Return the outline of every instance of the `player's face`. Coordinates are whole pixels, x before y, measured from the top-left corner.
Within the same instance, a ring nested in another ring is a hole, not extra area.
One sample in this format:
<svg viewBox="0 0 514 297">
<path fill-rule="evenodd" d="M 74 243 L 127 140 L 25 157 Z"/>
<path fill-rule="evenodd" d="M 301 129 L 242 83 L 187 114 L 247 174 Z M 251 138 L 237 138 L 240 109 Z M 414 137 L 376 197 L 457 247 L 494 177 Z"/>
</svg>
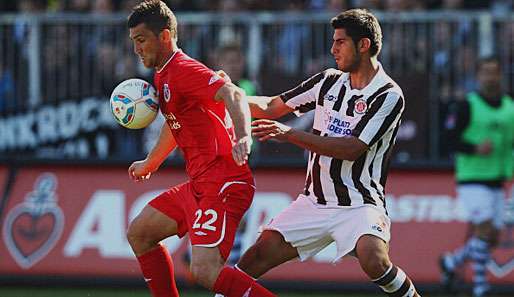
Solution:
<svg viewBox="0 0 514 297">
<path fill-rule="evenodd" d="M 155 35 L 152 31 L 148 29 L 144 23 L 142 23 L 134 27 L 129 29 L 129 36 L 133 42 L 134 52 L 138 55 L 145 67 L 150 68 L 154 68 L 159 66 L 160 58 L 160 42 L 159 37 Z"/>
<path fill-rule="evenodd" d="M 356 46 L 354 42 L 351 37 L 347 35 L 345 29 L 335 29 L 333 36 L 333 42 L 331 50 L 332 55 L 333 55 L 339 70 L 346 72 L 351 72 L 357 69 L 360 61 L 360 57 L 358 54 Z"/>
<path fill-rule="evenodd" d="M 492 61 L 490 62 L 485 62 L 480 65 L 478 70 L 477 77 L 480 85 L 480 89 L 484 92 L 489 94 L 493 93 L 498 93 L 501 88 L 501 74 L 500 65 L 496 62 Z"/>
</svg>

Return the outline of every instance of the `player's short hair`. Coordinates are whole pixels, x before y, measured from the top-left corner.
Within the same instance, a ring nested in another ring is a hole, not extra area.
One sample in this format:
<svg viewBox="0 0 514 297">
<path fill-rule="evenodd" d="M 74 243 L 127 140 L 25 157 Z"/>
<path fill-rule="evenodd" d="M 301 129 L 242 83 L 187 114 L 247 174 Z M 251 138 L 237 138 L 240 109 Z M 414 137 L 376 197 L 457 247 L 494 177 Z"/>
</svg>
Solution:
<svg viewBox="0 0 514 297">
<path fill-rule="evenodd" d="M 155 35 L 159 35 L 160 32 L 165 29 L 169 29 L 172 33 L 172 36 L 176 41 L 177 37 L 177 21 L 175 16 L 168 6 L 163 1 L 155 0 L 146 0 L 133 7 L 132 12 L 128 17 L 127 24 L 129 28 L 134 28 L 143 22 Z"/>
<path fill-rule="evenodd" d="M 351 9 L 343 12 L 331 19 L 331 24 L 334 29 L 345 29 L 347 35 L 351 37 L 355 44 L 363 38 L 369 38 L 371 42 L 370 51 L 371 56 L 376 56 L 380 52 L 382 45 L 382 33 L 380 25 L 376 17 L 369 11 L 365 9 Z"/>
</svg>

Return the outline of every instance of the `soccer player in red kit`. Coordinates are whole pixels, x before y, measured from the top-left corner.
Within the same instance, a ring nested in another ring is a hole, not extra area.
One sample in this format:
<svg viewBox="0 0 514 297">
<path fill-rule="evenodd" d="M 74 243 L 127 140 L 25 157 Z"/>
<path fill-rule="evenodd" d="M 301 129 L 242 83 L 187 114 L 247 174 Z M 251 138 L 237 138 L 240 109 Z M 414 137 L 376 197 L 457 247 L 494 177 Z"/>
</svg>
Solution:
<svg viewBox="0 0 514 297">
<path fill-rule="evenodd" d="M 173 149 L 178 146 L 184 154 L 189 181 L 171 188 L 151 201 L 131 223 L 128 229 L 127 237 L 140 265 L 145 279 L 154 297 L 179 296 L 174 279 L 172 260 L 167 250 L 159 241 L 174 235 L 181 237 L 188 233 L 192 244 L 191 272 L 197 282 L 212 291 L 230 297 L 275 296 L 241 271 L 224 265 L 229 255 L 237 227 L 244 213 L 250 206 L 255 189 L 253 178 L 247 163 L 252 141 L 250 133 L 250 113 L 244 92 L 231 83 L 225 81 L 201 63 L 189 57 L 177 47 L 177 22 L 172 12 L 162 1 L 148 0 L 135 6 L 127 21 L 135 52 L 146 67 L 155 69 L 154 83 L 158 91 L 161 111 L 166 118 L 157 143 L 144 160 L 134 162 L 128 169 L 129 176 L 136 181 L 146 180 L 154 173 Z"/>
</svg>

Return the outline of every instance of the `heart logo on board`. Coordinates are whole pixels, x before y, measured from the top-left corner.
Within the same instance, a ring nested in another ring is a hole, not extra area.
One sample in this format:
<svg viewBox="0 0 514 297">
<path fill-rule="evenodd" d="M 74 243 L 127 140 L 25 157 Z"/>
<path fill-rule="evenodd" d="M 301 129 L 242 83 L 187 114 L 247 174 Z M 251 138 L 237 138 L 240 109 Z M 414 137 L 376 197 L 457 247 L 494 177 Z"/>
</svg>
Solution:
<svg viewBox="0 0 514 297">
<path fill-rule="evenodd" d="M 43 173 L 36 181 L 34 185 L 34 190 L 26 195 L 24 202 L 17 205 L 8 212 L 3 225 L 3 239 L 11 255 L 21 268 L 28 269 L 41 260 L 51 251 L 58 241 L 62 233 L 64 226 L 64 216 L 61 210 L 57 204 L 57 198 L 55 192 L 57 184 L 57 179 L 52 173 Z"/>
</svg>

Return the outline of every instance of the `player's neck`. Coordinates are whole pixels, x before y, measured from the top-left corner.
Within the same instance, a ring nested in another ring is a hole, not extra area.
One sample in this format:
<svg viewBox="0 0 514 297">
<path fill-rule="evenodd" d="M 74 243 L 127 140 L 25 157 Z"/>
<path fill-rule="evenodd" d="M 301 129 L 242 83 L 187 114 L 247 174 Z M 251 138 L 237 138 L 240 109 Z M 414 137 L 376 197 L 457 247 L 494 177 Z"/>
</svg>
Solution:
<svg viewBox="0 0 514 297">
<path fill-rule="evenodd" d="M 163 57 L 157 67 L 155 67 L 156 71 L 161 71 L 168 63 L 172 58 L 174 55 L 178 50 L 176 47 L 171 47 L 170 49 L 165 52 L 162 56 Z"/>
<path fill-rule="evenodd" d="M 356 71 L 350 73 L 350 82 L 352 89 L 357 89 L 359 90 L 365 88 L 373 79 L 379 70 L 379 64 L 376 58 L 372 58 L 364 61 L 359 66 Z"/>
</svg>

